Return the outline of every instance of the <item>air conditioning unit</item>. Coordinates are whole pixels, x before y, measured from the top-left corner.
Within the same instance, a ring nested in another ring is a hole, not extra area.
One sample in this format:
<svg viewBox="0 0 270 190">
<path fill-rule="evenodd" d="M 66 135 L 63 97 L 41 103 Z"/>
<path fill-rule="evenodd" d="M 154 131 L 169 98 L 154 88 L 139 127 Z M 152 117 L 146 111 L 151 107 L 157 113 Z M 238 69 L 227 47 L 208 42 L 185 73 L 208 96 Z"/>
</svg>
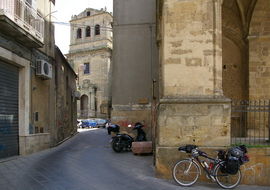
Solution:
<svg viewBox="0 0 270 190">
<path fill-rule="evenodd" d="M 42 78 L 47 79 L 51 79 L 52 77 L 52 65 L 44 60 L 37 60 L 36 63 L 36 75 Z"/>
</svg>

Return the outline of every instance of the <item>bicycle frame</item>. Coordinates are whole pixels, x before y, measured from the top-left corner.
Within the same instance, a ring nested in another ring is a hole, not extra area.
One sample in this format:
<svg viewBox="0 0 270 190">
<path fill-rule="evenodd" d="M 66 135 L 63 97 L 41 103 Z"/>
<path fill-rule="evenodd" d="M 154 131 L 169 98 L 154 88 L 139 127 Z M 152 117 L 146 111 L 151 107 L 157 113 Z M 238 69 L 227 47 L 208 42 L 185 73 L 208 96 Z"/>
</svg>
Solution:
<svg viewBox="0 0 270 190">
<path fill-rule="evenodd" d="M 188 168 L 185 172 L 188 172 L 190 170 L 190 167 L 191 167 L 192 163 L 193 163 L 198 166 L 199 170 L 201 176 L 201 167 L 203 167 L 200 164 L 198 164 L 198 161 L 194 157 L 189 158 L 188 160 L 191 160 L 191 162 Z M 201 166 L 201 167 L 200 167 Z"/>
<path fill-rule="evenodd" d="M 215 177 L 217 177 L 212 173 L 213 172 L 209 170 L 207 166 L 203 164 L 203 163 L 199 158 L 199 156 L 195 156 L 191 155 L 191 159 L 190 157 L 189 159 L 198 166 L 201 166 L 197 168 L 199 168 L 200 175 L 202 174 L 201 169 L 202 167 L 203 169 L 209 178 L 210 178 L 214 181 L 216 181 Z M 214 162 L 215 163 L 215 167 L 212 170 L 214 171 L 217 165 L 221 164 L 222 161 L 221 160 L 212 158 L 206 155 L 200 155 L 200 156 L 208 159 Z M 187 171 L 190 169 L 191 165 L 190 163 L 190 165 Z"/>
</svg>

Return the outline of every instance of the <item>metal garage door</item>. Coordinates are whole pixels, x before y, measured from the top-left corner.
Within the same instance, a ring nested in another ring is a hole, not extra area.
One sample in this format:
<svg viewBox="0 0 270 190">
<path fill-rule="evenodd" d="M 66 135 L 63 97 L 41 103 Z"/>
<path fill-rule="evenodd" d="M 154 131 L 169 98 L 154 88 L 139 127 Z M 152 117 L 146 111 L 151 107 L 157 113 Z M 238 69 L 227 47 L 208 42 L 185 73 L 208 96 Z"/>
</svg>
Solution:
<svg viewBox="0 0 270 190">
<path fill-rule="evenodd" d="M 8 157 L 11 156 L 18 155 L 19 151 L 18 144 L 18 72 L 18 68 L 10 64 L 5 63 L 0 60 L 0 158 Z"/>
</svg>

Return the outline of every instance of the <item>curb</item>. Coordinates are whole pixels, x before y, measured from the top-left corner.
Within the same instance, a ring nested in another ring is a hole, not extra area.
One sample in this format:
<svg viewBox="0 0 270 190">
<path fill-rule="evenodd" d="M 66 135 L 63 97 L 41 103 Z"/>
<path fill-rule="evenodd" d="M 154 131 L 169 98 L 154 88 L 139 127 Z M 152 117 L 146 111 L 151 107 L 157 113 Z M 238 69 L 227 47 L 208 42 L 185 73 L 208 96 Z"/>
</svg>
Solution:
<svg viewBox="0 0 270 190">
<path fill-rule="evenodd" d="M 41 151 L 43 151 L 48 150 L 52 148 L 56 147 L 68 140 L 73 137 L 79 133 L 77 130 L 75 133 L 70 136 L 59 142 L 55 145 L 50 147 L 50 148 L 42 150 Z M 24 155 L 17 155 L 15 156 L 9 157 L 0 159 L 0 163 L 2 163 L 17 159 L 23 156 L 26 156 Z M 37 153 L 37 152 L 35 152 L 31 154 Z M 39 150 L 38 153 L 39 152 L 40 152 Z M 31 155 L 30 153 L 29 155 Z"/>
<path fill-rule="evenodd" d="M 75 133 L 68 137 L 57 143 L 53 146 L 50 148 L 56 147 L 60 145 L 66 141 L 77 135 L 79 133 L 77 130 Z"/>
</svg>

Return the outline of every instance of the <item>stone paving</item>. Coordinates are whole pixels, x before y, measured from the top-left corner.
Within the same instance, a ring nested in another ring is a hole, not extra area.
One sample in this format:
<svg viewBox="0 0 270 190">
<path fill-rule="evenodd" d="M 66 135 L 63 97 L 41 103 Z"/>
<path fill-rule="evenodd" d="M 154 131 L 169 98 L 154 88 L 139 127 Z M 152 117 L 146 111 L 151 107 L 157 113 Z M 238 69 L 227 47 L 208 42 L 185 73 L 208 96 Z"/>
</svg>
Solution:
<svg viewBox="0 0 270 190">
<path fill-rule="evenodd" d="M 192 187 L 186 188 L 179 186 L 171 180 L 165 180 L 154 178 L 154 169 L 152 165 L 153 156 L 134 156 L 131 152 L 119 153 L 114 153 L 109 145 L 110 138 L 104 129 L 97 129 L 95 130 L 83 130 L 75 136 L 57 147 L 27 156 L 20 156 L 7 160 L 0 160 L 0 190 L 183 190 L 181 189 L 197 190 L 220 189 L 217 184 L 196 184 Z M 255 189 L 268 190 L 270 187 L 246 186 L 242 185 L 236 188 L 240 190 Z"/>
</svg>

